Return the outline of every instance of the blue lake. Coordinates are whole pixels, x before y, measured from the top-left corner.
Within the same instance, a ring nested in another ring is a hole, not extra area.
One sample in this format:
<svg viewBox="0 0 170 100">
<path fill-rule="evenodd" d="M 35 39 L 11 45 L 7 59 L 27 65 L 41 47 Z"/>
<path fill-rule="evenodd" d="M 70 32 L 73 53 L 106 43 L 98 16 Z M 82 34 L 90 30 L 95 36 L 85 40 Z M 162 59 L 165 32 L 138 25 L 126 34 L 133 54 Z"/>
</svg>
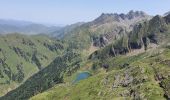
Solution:
<svg viewBox="0 0 170 100">
<path fill-rule="evenodd" d="M 80 72 L 82 73 L 78 73 L 75 80 L 72 82 L 75 83 L 81 80 L 88 78 L 90 75 L 90 73 L 86 72 Z"/>
</svg>

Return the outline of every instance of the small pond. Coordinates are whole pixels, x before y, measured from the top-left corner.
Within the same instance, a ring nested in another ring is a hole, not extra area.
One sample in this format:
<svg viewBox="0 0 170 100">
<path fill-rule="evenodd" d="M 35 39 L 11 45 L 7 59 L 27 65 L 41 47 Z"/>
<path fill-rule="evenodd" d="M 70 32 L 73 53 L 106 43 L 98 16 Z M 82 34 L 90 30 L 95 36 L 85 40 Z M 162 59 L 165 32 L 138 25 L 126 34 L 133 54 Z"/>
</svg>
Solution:
<svg viewBox="0 0 170 100">
<path fill-rule="evenodd" d="M 77 74 L 75 80 L 72 82 L 75 83 L 81 80 L 88 78 L 88 77 L 92 75 L 88 72 L 81 72 Z"/>
</svg>

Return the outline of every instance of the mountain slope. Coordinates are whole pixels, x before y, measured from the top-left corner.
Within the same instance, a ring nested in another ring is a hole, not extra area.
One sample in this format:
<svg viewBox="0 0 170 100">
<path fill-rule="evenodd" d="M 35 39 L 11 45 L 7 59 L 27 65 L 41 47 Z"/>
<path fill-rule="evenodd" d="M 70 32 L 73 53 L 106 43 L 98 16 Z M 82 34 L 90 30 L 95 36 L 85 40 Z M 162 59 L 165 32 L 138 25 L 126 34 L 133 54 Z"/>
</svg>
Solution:
<svg viewBox="0 0 170 100">
<path fill-rule="evenodd" d="M 15 88 L 31 76 L 35 73 L 44 68 L 54 60 L 54 58 L 62 53 L 65 47 L 64 43 L 60 41 L 54 40 L 46 36 L 41 35 L 29 36 L 22 35 L 18 34 L 12 34 L 8 35 L 1 35 L 0 38 L 0 43 L 1 41 L 0 48 L 0 87 L 1 91 L 0 95 L 2 95 L 10 91 L 10 90 Z"/>
<path fill-rule="evenodd" d="M 68 51 L 63 55 L 55 58 L 55 60 L 45 68 L 34 75 L 27 80 L 26 82 L 16 89 L 15 90 L 8 93 L 4 97 L 0 98 L 2 100 L 24 100 L 30 98 L 30 97 L 35 95 L 46 90 L 56 84 L 63 82 L 63 73 L 67 72 L 71 73 L 70 72 L 75 70 L 79 67 L 80 67 L 79 65 L 81 61 L 81 59 L 80 54 L 76 53 L 73 51 Z"/>
<path fill-rule="evenodd" d="M 129 36 L 124 36 L 112 44 L 101 49 L 93 53 L 89 58 L 85 65 L 80 68 L 80 71 L 86 71 L 91 72 L 92 76 L 75 84 L 71 84 L 75 76 L 65 77 L 65 83 L 58 85 L 43 93 L 31 98 L 31 100 L 38 100 L 47 99 L 51 100 L 55 99 L 64 100 L 62 99 L 69 100 L 78 100 L 80 99 L 85 100 L 90 99 L 88 100 L 108 99 L 106 100 L 119 99 L 117 100 L 124 99 L 149 99 L 164 100 L 170 98 L 169 85 L 169 78 L 170 80 L 169 74 L 170 70 L 169 65 L 170 50 L 169 46 L 170 38 L 169 21 L 168 23 L 169 18 L 168 16 L 164 17 L 156 16 L 149 21 L 144 22 L 134 27 L 134 29 L 127 35 Z M 142 49 L 143 51 L 135 54 L 135 50 L 136 51 Z M 129 53 L 129 52 L 134 54 L 133 55 L 125 55 Z M 148 38 L 146 42 L 146 38 Z"/>
<path fill-rule="evenodd" d="M 123 34 L 127 34 L 130 30 L 131 31 L 134 25 L 142 21 L 143 21 L 147 20 L 151 18 L 150 16 L 141 11 L 135 11 L 137 12 L 131 11 L 129 13 L 125 14 L 116 14 L 118 13 L 112 14 L 103 14 L 94 20 L 90 22 L 79 25 L 69 30 L 64 31 L 62 30 L 61 34 L 65 34 L 62 38 L 68 41 L 72 44 L 76 42 L 75 47 L 76 48 L 89 48 L 91 44 L 98 47 L 102 47 L 111 43 L 115 40 L 120 38 Z"/>
<path fill-rule="evenodd" d="M 165 17 L 163 17 L 156 15 L 158 16 L 153 17 L 151 20 L 140 23 L 134 26 L 133 30 L 128 34 L 125 34 L 119 39 L 112 44 L 111 44 L 105 48 L 105 49 L 101 51 L 97 51 L 93 53 L 90 57 L 93 58 L 100 58 L 101 55 L 105 55 L 101 57 L 105 57 L 114 56 L 120 55 L 123 55 L 135 50 L 138 50 L 143 49 L 143 51 L 147 50 L 148 49 L 154 47 L 152 46 L 156 47 L 159 45 L 163 44 L 161 43 L 166 43 L 168 42 L 170 37 L 169 36 L 170 31 L 169 28 L 170 27 L 169 22 L 169 15 Z"/>
<path fill-rule="evenodd" d="M 100 62 L 95 64 L 96 67 L 99 66 L 95 71 L 93 65 L 88 68 L 90 69 L 88 69 L 92 74 L 92 76 L 75 84 L 71 84 L 71 81 L 66 81 L 66 83 L 61 84 L 54 87 L 50 89 L 45 92 L 39 94 L 30 99 L 31 100 L 55 100 L 53 99 L 62 100 L 96 100 L 100 99 L 113 100 L 111 99 L 120 100 L 127 99 L 131 100 L 138 99 L 161 100 L 165 100 L 166 98 L 165 96 L 169 95 L 169 92 L 165 89 L 168 89 L 169 84 L 168 86 L 169 79 L 168 75 L 170 70 L 168 63 L 163 62 L 165 61 L 168 62 L 170 58 L 170 50 L 166 50 L 166 51 L 159 53 L 152 54 L 151 52 L 146 52 L 139 55 L 129 57 L 125 56 L 120 56 L 115 58 L 111 58 L 105 59 L 101 65 L 100 66 Z M 109 64 L 109 69 L 105 70 L 107 69 L 101 66 L 105 64 Z M 162 83 L 165 83 L 166 85 L 161 86 Z M 82 67 L 86 67 L 88 66 L 84 66 Z M 71 79 L 74 80 L 74 78 Z"/>
</svg>

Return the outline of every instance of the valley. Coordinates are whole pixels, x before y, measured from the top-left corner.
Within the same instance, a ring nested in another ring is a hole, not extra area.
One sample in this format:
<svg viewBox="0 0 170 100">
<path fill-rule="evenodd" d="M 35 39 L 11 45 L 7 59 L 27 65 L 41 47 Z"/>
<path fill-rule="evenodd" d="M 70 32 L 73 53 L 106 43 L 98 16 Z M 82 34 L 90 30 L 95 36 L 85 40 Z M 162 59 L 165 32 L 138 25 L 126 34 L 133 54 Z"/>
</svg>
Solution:
<svg viewBox="0 0 170 100">
<path fill-rule="evenodd" d="M 170 44 L 170 14 L 166 14 L 166 16 L 155 15 L 157 16 L 151 16 L 142 11 L 130 11 L 126 14 L 116 14 L 118 13 L 110 14 L 103 13 L 97 18 L 89 22 L 79 23 L 67 26 L 56 30 L 48 34 L 26 35 L 17 33 L 0 35 L 0 88 L 3 92 L 0 92 L 0 100 L 112 100 L 113 98 L 116 100 L 170 100 Z"/>
</svg>

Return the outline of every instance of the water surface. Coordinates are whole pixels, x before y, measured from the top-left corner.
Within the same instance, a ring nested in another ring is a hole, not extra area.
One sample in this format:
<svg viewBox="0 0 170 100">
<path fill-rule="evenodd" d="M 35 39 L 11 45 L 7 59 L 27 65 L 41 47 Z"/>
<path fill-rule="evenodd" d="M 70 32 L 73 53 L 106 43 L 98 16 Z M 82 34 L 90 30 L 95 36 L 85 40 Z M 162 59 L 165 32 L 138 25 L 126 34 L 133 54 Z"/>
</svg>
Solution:
<svg viewBox="0 0 170 100">
<path fill-rule="evenodd" d="M 78 73 L 75 80 L 72 82 L 75 83 L 81 80 L 88 78 L 90 75 L 90 73 L 88 72 L 80 72 L 82 73 Z"/>
</svg>

